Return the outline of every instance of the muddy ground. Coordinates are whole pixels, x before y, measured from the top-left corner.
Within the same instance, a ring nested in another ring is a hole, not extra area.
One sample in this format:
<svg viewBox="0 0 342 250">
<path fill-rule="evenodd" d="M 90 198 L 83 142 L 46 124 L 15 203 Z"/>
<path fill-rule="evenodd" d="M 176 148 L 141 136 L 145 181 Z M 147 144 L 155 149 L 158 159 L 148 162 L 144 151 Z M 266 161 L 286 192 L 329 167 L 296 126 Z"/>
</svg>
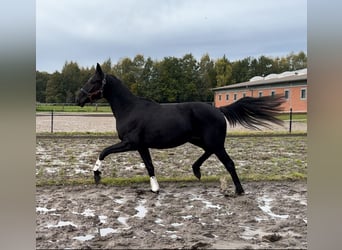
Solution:
<svg viewBox="0 0 342 250">
<path fill-rule="evenodd" d="M 243 184 L 247 192 L 244 196 L 236 197 L 222 193 L 217 183 L 180 184 L 168 183 L 161 183 L 161 190 L 158 195 L 150 192 L 148 184 L 133 185 L 126 187 L 100 186 L 53 186 L 37 188 L 37 236 L 36 241 L 37 249 L 117 249 L 138 248 L 149 249 L 153 248 L 160 249 L 166 248 L 195 249 L 203 248 L 208 249 L 302 249 L 307 248 L 307 199 L 306 182 L 290 182 L 249 182 Z"/>
<path fill-rule="evenodd" d="M 149 183 L 131 184 L 127 186 L 83 185 L 74 186 L 62 185 L 48 185 L 38 186 L 36 192 L 37 236 L 36 241 L 37 249 L 82 249 L 175 248 L 274 249 L 284 248 L 295 249 L 307 248 L 307 194 L 306 181 L 251 181 L 251 175 L 290 177 L 307 176 L 307 138 L 303 136 L 285 136 L 280 137 L 227 137 L 226 142 L 227 151 L 235 162 L 238 174 L 243 179 L 242 184 L 246 192 L 244 196 L 235 197 L 233 193 L 234 187 L 225 169 L 213 155 L 202 165 L 202 176 L 218 175 L 223 177 L 217 182 L 160 183 L 161 189 L 159 195 L 149 191 Z M 37 137 L 36 152 L 36 171 L 37 183 L 56 179 L 61 183 L 68 179 L 79 178 L 92 179 L 92 168 L 100 151 L 105 147 L 115 143 L 119 139 L 108 137 L 103 138 L 91 137 L 85 138 Z M 189 144 L 173 149 L 152 151 L 157 177 L 177 177 L 192 176 L 191 164 L 202 154 L 201 150 Z M 130 152 L 107 156 L 103 166 L 103 177 L 130 177 L 146 175 L 146 171 L 139 156 L 134 152 Z"/>
</svg>

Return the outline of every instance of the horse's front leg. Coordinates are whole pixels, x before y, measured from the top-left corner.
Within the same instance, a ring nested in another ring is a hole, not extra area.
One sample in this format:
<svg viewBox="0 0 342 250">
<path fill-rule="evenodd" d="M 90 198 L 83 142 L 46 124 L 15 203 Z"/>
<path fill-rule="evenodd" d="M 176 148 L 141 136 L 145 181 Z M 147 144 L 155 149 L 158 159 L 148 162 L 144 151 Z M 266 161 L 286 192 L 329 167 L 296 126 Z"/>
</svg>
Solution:
<svg viewBox="0 0 342 250">
<path fill-rule="evenodd" d="M 101 172 L 100 170 L 102 166 L 102 162 L 107 155 L 114 153 L 124 152 L 134 150 L 136 149 L 127 141 L 121 141 L 121 142 L 108 147 L 103 150 L 102 151 L 100 154 L 98 159 L 97 160 L 93 169 L 94 175 L 94 179 L 96 184 L 100 184 L 99 183 L 101 179 Z"/>
<path fill-rule="evenodd" d="M 150 181 L 151 189 L 152 192 L 157 193 L 159 192 L 159 185 L 157 180 L 155 176 L 154 169 L 154 165 L 153 167 L 152 161 L 149 150 L 148 148 L 140 148 L 142 149 L 138 149 L 138 151 L 140 154 L 147 169 L 148 173 L 150 177 Z"/>
</svg>

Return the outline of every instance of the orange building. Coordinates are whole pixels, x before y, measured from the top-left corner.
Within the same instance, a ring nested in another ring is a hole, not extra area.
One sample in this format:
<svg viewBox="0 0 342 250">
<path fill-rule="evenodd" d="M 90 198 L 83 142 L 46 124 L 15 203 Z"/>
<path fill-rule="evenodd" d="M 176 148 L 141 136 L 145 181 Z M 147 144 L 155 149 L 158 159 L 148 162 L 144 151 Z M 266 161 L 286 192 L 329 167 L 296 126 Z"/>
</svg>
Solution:
<svg viewBox="0 0 342 250">
<path fill-rule="evenodd" d="M 218 107 L 228 105 L 243 97 L 248 96 L 257 97 L 271 95 L 277 95 L 279 94 L 285 96 L 286 102 L 282 105 L 284 112 L 290 112 L 290 107 L 294 113 L 307 113 L 307 69 L 302 69 L 296 71 L 286 72 L 279 74 L 271 74 L 265 77 L 256 76 L 250 79 L 250 81 L 225 86 L 212 89 L 214 92 L 214 101 L 215 107 Z"/>
</svg>

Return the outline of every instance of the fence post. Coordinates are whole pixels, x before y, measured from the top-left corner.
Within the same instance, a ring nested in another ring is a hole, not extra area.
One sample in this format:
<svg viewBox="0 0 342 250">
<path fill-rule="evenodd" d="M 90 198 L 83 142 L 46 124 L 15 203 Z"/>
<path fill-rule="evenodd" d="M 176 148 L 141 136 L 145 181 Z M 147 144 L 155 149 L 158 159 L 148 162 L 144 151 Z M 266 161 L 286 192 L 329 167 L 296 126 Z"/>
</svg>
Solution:
<svg viewBox="0 0 342 250">
<path fill-rule="evenodd" d="M 53 122 L 54 112 L 55 111 L 51 110 L 51 133 L 53 133 Z"/>
<path fill-rule="evenodd" d="M 290 108 L 290 118 L 289 129 L 289 133 L 293 132 L 292 131 L 292 108 Z"/>
</svg>

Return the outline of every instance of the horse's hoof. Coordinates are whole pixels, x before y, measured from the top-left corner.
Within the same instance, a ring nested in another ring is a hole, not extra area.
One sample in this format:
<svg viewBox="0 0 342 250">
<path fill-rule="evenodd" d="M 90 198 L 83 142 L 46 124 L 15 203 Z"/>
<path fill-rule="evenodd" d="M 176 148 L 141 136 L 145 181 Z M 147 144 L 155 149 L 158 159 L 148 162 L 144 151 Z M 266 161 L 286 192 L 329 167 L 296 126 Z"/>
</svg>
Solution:
<svg viewBox="0 0 342 250">
<path fill-rule="evenodd" d="M 194 175 L 199 179 L 197 180 L 201 180 L 201 172 L 196 170 L 193 170 Z"/>
<path fill-rule="evenodd" d="M 97 186 L 100 182 L 101 178 L 101 171 L 97 170 L 95 171 L 94 172 L 94 177 L 95 183 Z"/>
<path fill-rule="evenodd" d="M 150 178 L 151 190 L 152 192 L 157 193 L 159 192 L 159 185 L 157 180 L 155 176 L 151 176 Z"/>
<path fill-rule="evenodd" d="M 236 190 L 235 195 L 238 196 L 242 196 L 246 193 L 244 191 L 240 192 L 242 191 L 238 192 Z"/>
<path fill-rule="evenodd" d="M 159 194 L 159 190 L 155 191 L 154 192 L 151 188 L 151 191 L 152 193 Z"/>
</svg>

